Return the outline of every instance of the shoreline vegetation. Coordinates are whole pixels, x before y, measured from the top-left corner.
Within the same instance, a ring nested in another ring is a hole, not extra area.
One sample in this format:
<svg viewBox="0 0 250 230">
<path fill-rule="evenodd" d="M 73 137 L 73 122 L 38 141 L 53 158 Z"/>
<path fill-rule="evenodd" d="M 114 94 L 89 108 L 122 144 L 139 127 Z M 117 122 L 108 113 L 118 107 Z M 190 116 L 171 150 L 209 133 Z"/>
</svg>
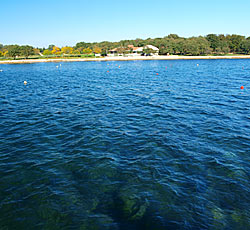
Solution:
<svg viewBox="0 0 250 230">
<path fill-rule="evenodd" d="M 109 57 L 79 58 L 55 58 L 47 59 L 49 58 L 34 59 L 30 59 L 10 60 L 0 60 L 0 64 L 30 64 L 34 63 L 51 62 L 75 62 L 96 61 L 124 61 L 145 60 L 201 60 L 208 59 L 212 60 L 221 59 L 250 59 L 250 55 L 242 55 L 222 56 L 185 56 L 171 55 L 167 56 L 161 55 L 163 56 L 145 56 L 127 57 L 121 56 L 113 57 Z"/>
<path fill-rule="evenodd" d="M 133 40 L 122 40 L 118 42 L 111 42 L 107 41 L 99 42 L 79 42 L 74 46 L 69 46 L 59 47 L 52 44 L 45 48 L 34 47 L 29 45 L 4 45 L 0 44 L 0 63 L 30 63 L 43 62 L 66 61 L 77 61 L 122 60 L 161 60 L 184 59 L 214 59 L 249 58 L 250 52 L 250 37 L 234 34 L 230 35 L 218 34 L 209 34 L 205 36 L 193 37 L 186 38 L 178 36 L 177 34 L 170 34 L 162 38 L 154 38 L 142 39 L 138 38 Z"/>
</svg>

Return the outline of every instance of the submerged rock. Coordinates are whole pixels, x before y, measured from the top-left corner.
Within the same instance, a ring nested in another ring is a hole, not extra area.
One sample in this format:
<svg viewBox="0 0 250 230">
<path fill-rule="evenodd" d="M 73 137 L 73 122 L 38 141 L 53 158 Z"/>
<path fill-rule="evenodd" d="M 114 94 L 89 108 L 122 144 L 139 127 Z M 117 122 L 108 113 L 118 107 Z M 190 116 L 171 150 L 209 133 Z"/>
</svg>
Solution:
<svg viewBox="0 0 250 230">
<path fill-rule="evenodd" d="M 80 227 L 80 230 L 98 230 L 102 229 L 103 230 L 108 230 L 112 229 L 113 230 L 117 230 L 119 229 L 118 226 L 110 216 L 101 214 L 95 214 L 97 215 L 92 215 L 88 217 L 88 219 L 84 221 Z"/>
<path fill-rule="evenodd" d="M 119 194 L 117 199 L 117 203 L 119 207 L 120 210 L 119 211 L 123 219 L 124 218 L 130 220 L 138 220 L 142 218 L 145 214 L 148 206 L 147 200 L 134 192 L 132 191 L 134 190 L 123 189 Z"/>
</svg>

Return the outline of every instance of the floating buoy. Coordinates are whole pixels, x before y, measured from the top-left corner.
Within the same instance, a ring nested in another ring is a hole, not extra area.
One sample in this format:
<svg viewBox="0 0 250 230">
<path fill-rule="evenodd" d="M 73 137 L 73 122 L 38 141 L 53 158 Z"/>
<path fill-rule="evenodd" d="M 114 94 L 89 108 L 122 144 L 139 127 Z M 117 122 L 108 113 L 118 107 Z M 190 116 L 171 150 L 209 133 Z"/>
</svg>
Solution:
<svg viewBox="0 0 250 230">
<path fill-rule="evenodd" d="M 61 63 L 60 66 L 62 66 Z"/>
<path fill-rule="evenodd" d="M 199 66 L 199 64 L 196 65 Z"/>
<path fill-rule="evenodd" d="M 120 66 L 119 67 L 120 69 Z"/>
<path fill-rule="evenodd" d="M 244 86 L 239 87 L 243 90 L 244 88 Z"/>
<path fill-rule="evenodd" d="M 159 75 L 157 72 L 156 75 Z"/>
<path fill-rule="evenodd" d="M 106 72 L 109 73 L 109 71 Z"/>
<path fill-rule="evenodd" d="M 24 85 L 28 84 L 27 83 L 27 81 L 24 81 Z"/>
<path fill-rule="evenodd" d="M 59 66 L 56 66 L 57 69 Z"/>
<path fill-rule="evenodd" d="M 0 72 L 3 72 L 3 70 L 0 70 Z"/>
</svg>

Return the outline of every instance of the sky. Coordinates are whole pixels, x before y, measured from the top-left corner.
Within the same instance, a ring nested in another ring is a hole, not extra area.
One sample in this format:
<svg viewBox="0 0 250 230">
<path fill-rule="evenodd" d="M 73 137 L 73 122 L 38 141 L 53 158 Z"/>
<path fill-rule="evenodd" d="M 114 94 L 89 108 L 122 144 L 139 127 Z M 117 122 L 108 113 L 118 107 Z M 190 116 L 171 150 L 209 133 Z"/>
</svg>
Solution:
<svg viewBox="0 0 250 230">
<path fill-rule="evenodd" d="M 143 39 L 150 38 L 163 37 L 169 34 L 177 34 L 183 37 L 200 36 L 204 36 L 211 33 L 218 34 L 234 34 L 250 36 L 250 0 L 0 0 L 1 17 L 0 28 L 0 44 L 8 45 L 6 44 L 30 45 L 37 47 L 48 47 L 51 43 L 60 47 L 68 45 L 73 46 L 78 42 L 120 41 L 121 40 L 141 38 Z"/>
</svg>

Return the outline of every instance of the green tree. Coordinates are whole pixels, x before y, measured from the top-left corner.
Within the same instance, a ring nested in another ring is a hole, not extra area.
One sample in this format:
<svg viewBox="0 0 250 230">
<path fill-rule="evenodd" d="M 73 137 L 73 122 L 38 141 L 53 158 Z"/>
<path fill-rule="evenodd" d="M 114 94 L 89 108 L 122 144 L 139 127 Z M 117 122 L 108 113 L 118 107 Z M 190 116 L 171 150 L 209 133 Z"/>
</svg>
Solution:
<svg viewBox="0 0 250 230">
<path fill-rule="evenodd" d="M 7 47 L 7 51 L 8 51 L 7 55 L 10 57 L 13 57 L 14 59 L 21 54 L 21 50 L 19 45 L 10 45 L 8 46 Z"/>
<path fill-rule="evenodd" d="M 193 38 L 190 38 L 186 40 L 183 46 L 183 51 L 184 55 L 199 55 L 199 51 L 198 47 L 195 42 Z"/>
<path fill-rule="evenodd" d="M 52 51 L 48 49 L 47 49 L 43 51 L 43 55 L 48 56 L 48 55 L 52 55 Z"/>
<path fill-rule="evenodd" d="M 245 40 L 245 37 L 244 36 L 238 35 L 232 34 L 234 35 L 227 35 L 226 38 L 228 42 L 229 46 L 231 52 L 241 52 L 241 47 L 240 45 L 243 40 Z"/>
<path fill-rule="evenodd" d="M 143 51 L 144 54 L 149 55 L 156 53 L 154 52 L 156 51 L 150 48 L 144 48 Z"/>
<path fill-rule="evenodd" d="M 26 45 L 25 46 L 21 46 L 20 49 L 20 55 L 24 56 L 26 59 L 30 56 L 34 54 L 34 48 L 32 46 Z"/>
<path fill-rule="evenodd" d="M 167 38 L 172 39 L 179 39 L 180 37 L 176 34 L 169 34 L 167 37 Z"/>
<path fill-rule="evenodd" d="M 118 47 L 117 50 L 118 55 L 119 54 L 123 54 L 124 55 L 128 53 L 129 53 L 129 49 L 126 47 Z"/>
<path fill-rule="evenodd" d="M 47 49 L 51 51 L 52 51 L 55 46 L 56 45 L 50 44 L 52 45 L 49 45 Z"/>
<path fill-rule="evenodd" d="M 250 39 L 245 39 L 247 40 L 243 40 L 240 45 L 241 49 L 244 54 L 250 54 Z"/>
<path fill-rule="evenodd" d="M 36 55 L 40 55 L 41 52 L 39 48 L 34 48 L 34 54 Z"/>
<path fill-rule="evenodd" d="M 208 34 L 206 37 L 207 41 L 208 40 L 210 44 L 210 46 L 214 52 L 215 52 L 215 51 L 219 46 L 220 39 L 219 38 L 216 34 Z"/>
<path fill-rule="evenodd" d="M 74 48 L 77 49 L 82 48 L 80 49 L 85 49 L 90 47 L 91 43 L 79 42 L 79 44 L 78 42 Z"/>
</svg>

